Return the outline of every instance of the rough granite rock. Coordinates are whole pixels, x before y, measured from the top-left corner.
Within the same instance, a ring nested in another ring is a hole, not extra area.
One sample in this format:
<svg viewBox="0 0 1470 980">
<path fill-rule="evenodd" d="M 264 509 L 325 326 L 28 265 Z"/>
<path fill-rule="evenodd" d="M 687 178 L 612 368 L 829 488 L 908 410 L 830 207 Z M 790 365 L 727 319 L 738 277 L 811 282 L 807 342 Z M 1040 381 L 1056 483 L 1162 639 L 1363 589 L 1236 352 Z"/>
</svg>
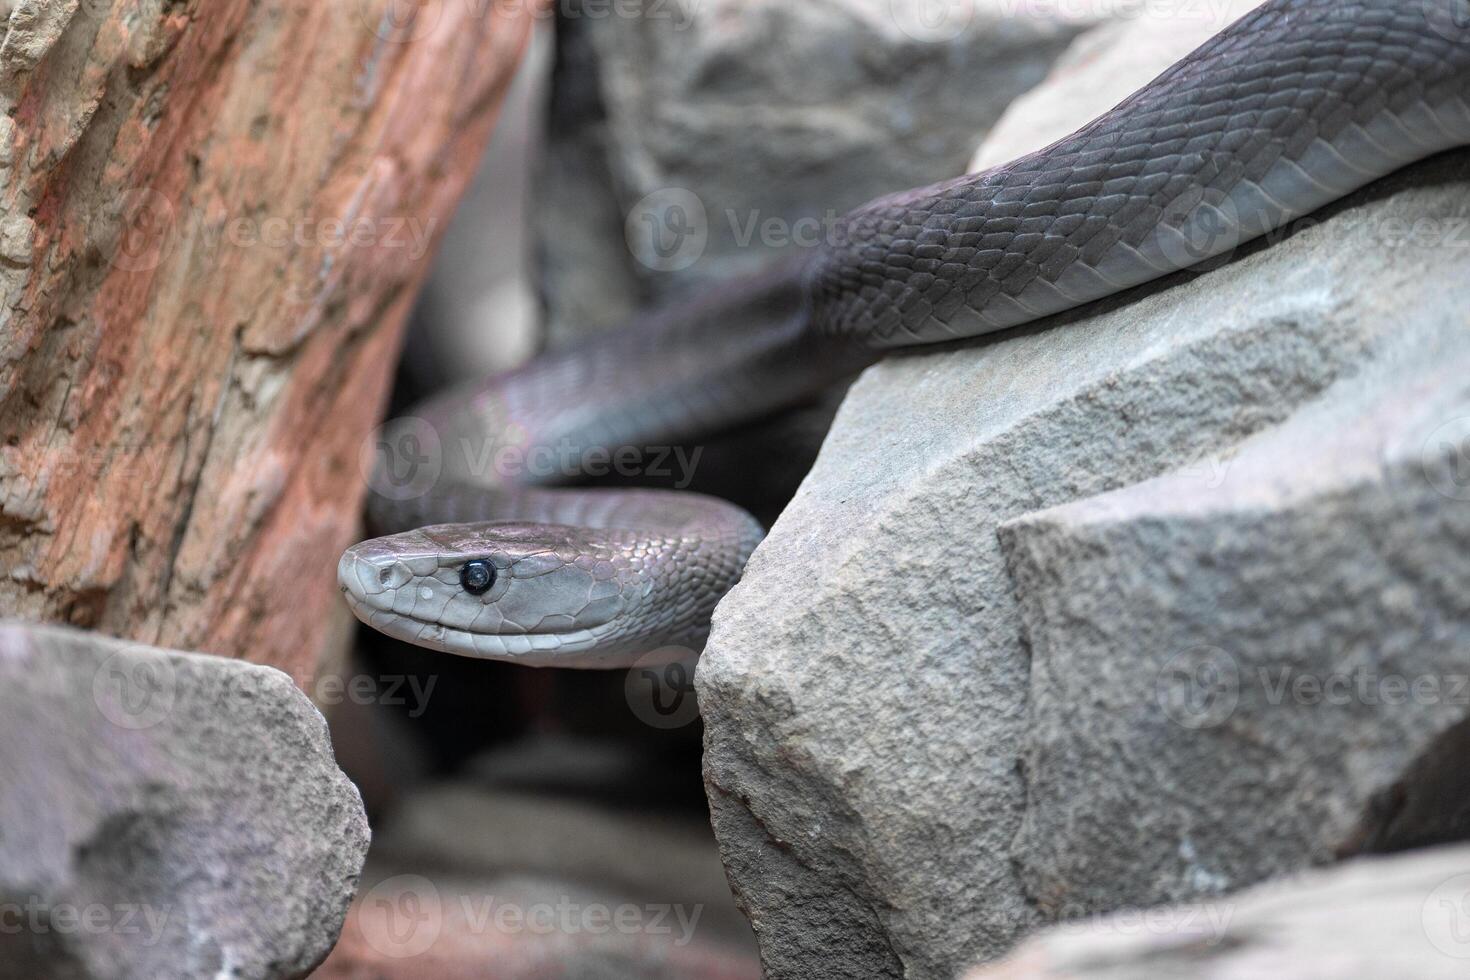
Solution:
<svg viewBox="0 0 1470 980">
<path fill-rule="evenodd" d="M 1411 775 L 1420 757 L 1464 750 L 1470 731 L 1470 354 L 1464 257 L 1445 250 L 1463 275 L 1442 264 L 1443 287 L 1420 300 L 1392 288 L 1338 315 L 1382 322 L 1356 373 L 1286 421 L 1190 467 L 1106 494 L 1019 517 L 1000 528 L 1033 660 L 1025 744 L 1026 816 L 1012 850 L 1029 893 L 1049 918 L 1106 910 L 1121 902 L 1151 904 L 1228 891 L 1275 873 L 1368 848 L 1389 848 L 1470 837 L 1470 797 L 1439 793 L 1433 766 Z"/>
<path fill-rule="evenodd" d="M 1387 858 L 1364 859 L 1288 881 L 1254 888 L 1230 899 L 1185 906 L 1129 911 L 1061 925 L 1028 941 L 1008 961 L 969 973 L 968 980 L 1118 980 L 1145 977 L 1155 980 L 1258 980 L 1265 977 L 1376 980 L 1386 977 L 1412 977 L 1418 980 L 1456 980 L 1465 976 L 1470 953 L 1470 849 L 1460 845 Z"/>
<path fill-rule="evenodd" d="M 1346 421 L 1421 403 L 1381 398 L 1405 385 L 1434 394 L 1453 444 L 1454 376 L 1465 377 L 1470 156 L 1453 154 L 1401 173 L 1199 277 L 1180 276 L 988 344 L 889 358 L 855 384 L 812 473 L 721 607 L 697 677 L 706 726 L 706 780 L 731 884 L 754 923 L 769 978 L 950 977 L 967 964 L 999 955 L 1048 916 L 1067 913 L 1078 895 L 1089 909 L 1235 887 L 1327 856 L 1368 808 L 1402 804 L 1374 798 L 1416 766 L 1414 760 L 1465 708 L 1360 708 L 1347 723 L 1316 710 L 1273 731 L 1225 726 L 1162 757 L 1153 740 L 1183 738 L 1154 689 L 1159 667 L 1183 649 L 1212 642 L 1273 663 L 1325 647 L 1302 665 L 1315 670 L 1351 641 L 1355 659 L 1437 672 L 1466 662 L 1464 604 L 1437 575 L 1463 568 L 1465 502 L 1404 484 L 1409 449 L 1373 455 L 1397 438 L 1427 438 L 1398 416 L 1359 437 Z M 1055 549 L 1062 549 L 1068 511 L 1041 516 L 1034 534 L 1021 518 L 1164 476 L 1206 500 L 1239 499 L 1234 537 L 1221 540 L 1204 524 L 1150 522 L 1145 510 L 1092 553 L 1080 538 L 1065 545 L 1083 566 L 1047 564 L 1013 580 L 999 532 L 1009 522 L 1012 547 L 1057 525 Z M 1038 668 L 1093 656 L 1089 678 L 1120 668 L 1104 701 L 1055 677 L 1033 680 L 1027 625 L 1046 638 L 1090 628 L 1086 618 L 1068 621 L 1060 576 L 1095 570 L 1084 591 L 1115 645 L 1039 651 Z M 1231 807 L 1222 823 L 1189 822 L 1207 807 L 1253 805 L 1265 794 L 1223 778 L 1251 737 L 1259 741 L 1239 778 L 1288 779 L 1318 766 L 1312 815 L 1263 826 Z M 1198 641 L 1162 620 L 1140 635 L 1121 626 L 1148 617 L 1125 602 L 1151 594 L 1158 617 L 1194 614 Z M 1270 441 L 1304 466 L 1243 465 L 1228 494 L 1205 491 L 1234 456 L 1274 459 Z M 1126 538 L 1149 528 L 1148 544 L 1182 549 L 1163 568 Z M 1037 738 L 1029 691 L 1045 679 L 1052 685 Z M 1411 354 L 1421 348 L 1450 374 L 1442 388 Z M 1333 573 L 1334 558 L 1406 566 Z M 1403 649 L 1416 629 L 1440 646 L 1411 656 Z M 1326 726 L 1319 741 L 1293 745 L 1294 727 Z M 1129 683 L 1132 715 L 1104 718 Z M 1261 831 L 1292 837 L 1298 847 L 1259 846 Z M 1422 825 L 1458 823 L 1426 804 Z M 1429 468 L 1450 478 L 1455 446 Z M 1091 822 L 1140 822 L 1156 836 Z M 1121 728 L 1133 740 L 1097 748 Z M 1280 511 L 1299 492 L 1302 515 Z M 1168 574 L 1203 569 L 1209 582 Z M 1108 875 L 1137 861 L 1135 876 Z M 1216 855 L 1232 856 L 1218 879 Z"/>
<path fill-rule="evenodd" d="M 640 306 L 688 288 L 753 270 L 779 252 L 812 247 L 827 237 L 840 214 L 882 194 L 951 177 L 964 171 L 978 133 L 988 130 L 1013 98 L 1038 83 L 1073 36 L 1134 4 L 1121 0 L 1084 5 L 965 0 L 942 4 L 887 0 L 835 0 L 815 4 L 770 0 L 633 0 L 619 5 L 564 3 L 546 174 L 538 191 L 544 298 L 553 343 L 620 320 Z"/>
<path fill-rule="evenodd" d="M 149 648 L 61 628 L 0 624 L 0 977 L 124 980 L 131 978 L 283 978 L 304 976 L 328 954 L 339 933 L 366 854 L 369 832 L 358 792 L 335 765 L 324 721 L 288 677 L 275 669 L 214 657 Z"/>
</svg>

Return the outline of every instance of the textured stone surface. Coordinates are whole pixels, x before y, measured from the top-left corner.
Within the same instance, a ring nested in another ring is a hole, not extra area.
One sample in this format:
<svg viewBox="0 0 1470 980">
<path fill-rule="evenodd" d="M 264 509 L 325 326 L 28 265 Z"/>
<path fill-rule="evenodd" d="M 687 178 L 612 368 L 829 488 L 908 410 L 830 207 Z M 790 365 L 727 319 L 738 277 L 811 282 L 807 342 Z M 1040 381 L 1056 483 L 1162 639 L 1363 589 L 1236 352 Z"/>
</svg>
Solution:
<svg viewBox="0 0 1470 980">
<path fill-rule="evenodd" d="M 978 134 L 991 126 L 1012 99 L 1037 83 L 1071 38 L 1128 3 L 1019 5 L 998 0 L 927 4 L 856 0 L 801 5 L 775 0 L 642 0 L 614 6 L 635 16 L 576 13 L 567 19 L 576 37 L 563 40 L 547 175 L 540 192 L 544 287 L 553 341 L 623 318 L 638 306 L 674 291 L 751 270 L 781 251 L 810 247 L 828 236 L 836 217 L 876 196 L 963 173 Z M 651 248 L 656 230 L 665 252 Z"/>
<path fill-rule="evenodd" d="M 531 980 L 548 977 L 626 980 L 760 980 L 760 967 L 751 930 L 733 905 L 707 823 L 701 820 L 600 805 L 569 795 L 491 789 L 469 782 L 428 788 L 409 797 L 387 820 L 377 838 L 361 896 L 350 913 L 340 944 L 317 978 L 432 978 L 448 980 Z"/>
<path fill-rule="evenodd" d="M 139 646 L 59 628 L 0 624 L 0 926 L 0 976 L 28 978 L 268 978 L 302 976 L 326 955 L 339 934 L 367 850 L 368 830 L 359 795 L 334 762 L 324 721 L 303 694 L 279 671 L 218 658 Z"/>
<path fill-rule="evenodd" d="M 0 535 L 0 606 L 10 615 L 93 628 L 130 639 L 270 663 L 307 684 L 320 656 L 337 648 L 348 619 L 331 571 L 336 555 L 354 539 L 364 487 L 357 458 L 384 404 L 405 316 L 450 212 L 472 172 L 530 28 L 535 3 L 401 3 L 396 0 L 18 0 L 0 31 Z"/>
<path fill-rule="evenodd" d="M 1297 835 L 1298 848 L 1259 847 L 1254 864 L 1227 868 L 1231 887 L 1324 855 L 1404 771 L 1458 713 L 1438 708 L 1397 720 L 1382 708 L 1357 712 L 1361 752 L 1337 761 L 1311 757 L 1350 744 L 1334 734 L 1317 743 L 1226 727 L 1187 760 L 1208 772 L 1151 768 L 1141 740 L 1097 748 L 1113 731 L 1078 727 L 1063 748 L 1089 743 L 1088 769 L 1045 742 L 1028 747 L 1033 682 L 1024 610 L 1043 600 L 1050 567 L 1017 584 L 1000 544 L 1002 524 L 1169 474 L 1172 487 L 1217 484 L 1220 465 L 1265 439 L 1281 439 L 1289 456 L 1318 399 L 1341 419 L 1372 416 L 1382 394 L 1407 384 L 1435 391 L 1440 424 L 1453 421 L 1454 386 L 1434 387 L 1413 352 L 1464 376 L 1466 285 L 1463 241 L 1470 159 L 1456 155 L 1405 172 L 1303 224 L 1296 234 L 1197 278 L 1181 277 L 986 345 L 893 358 L 867 372 L 852 389 L 814 470 L 720 610 L 697 678 L 707 726 L 706 773 L 717 831 L 737 895 L 752 915 L 769 977 L 950 977 L 967 962 L 997 955 L 1046 916 L 1067 913 L 1079 894 L 1089 908 L 1222 888 L 1202 854 L 1238 853 L 1227 808 L 1209 828 L 1161 817 L 1158 837 L 1112 836 L 1087 820 L 1142 821 L 1138 808 L 1181 814 L 1260 799 L 1217 777 L 1250 736 L 1262 740 L 1252 771 L 1269 767 L 1273 743 L 1301 772 L 1322 765 L 1314 814 L 1335 813 L 1332 823 L 1293 820 L 1268 832 Z M 1351 487 L 1308 486 L 1297 472 L 1241 467 L 1239 522 L 1262 525 L 1234 540 L 1269 541 L 1272 529 L 1333 537 L 1303 554 L 1282 541 L 1272 562 L 1246 549 L 1213 571 L 1219 588 L 1243 590 L 1218 606 L 1236 616 L 1210 625 L 1258 638 L 1321 615 L 1281 651 L 1354 638 L 1370 654 L 1380 636 L 1398 651 L 1412 634 L 1459 642 L 1463 608 L 1435 576 L 1461 567 L 1463 501 L 1399 485 L 1404 471 L 1367 467 L 1386 439 L 1423 438 L 1402 418 L 1354 444 L 1351 428 L 1315 428 L 1318 455 L 1344 455 L 1339 477 L 1379 481 L 1348 509 L 1352 531 L 1333 524 L 1332 509 Z M 1158 667 L 1187 644 L 1169 632 L 1167 649 L 1132 649 L 1147 674 L 1117 678 L 1154 738 L 1178 737 L 1154 691 Z M 1166 570 L 1121 562 L 1086 593 L 1115 604 Z M 1332 547 L 1354 562 L 1400 555 L 1431 564 L 1351 581 L 1330 576 Z M 1051 708 L 1050 733 L 1106 712 L 1082 686 Z M 1231 544 L 1195 527 L 1173 560 L 1194 569 Z M 1213 600 L 1189 582 L 1156 579 L 1159 601 L 1176 596 L 1202 616 Z M 1294 523 L 1269 511 L 1298 483 L 1314 516 Z M 1434 672 L 1457 662 L 1453 644 L 1399 661 Z M 1108 889 L 1105 874 L 1077 868 L 1083 854 L 1110 870 L 1136 859 L 1141 870 Z M 1047 813 L 1031 813 L 1032 768 L 1045 761 Z M 1100 806 L 1113 779 L 1128 787 L 1132 809 Z M 1355 615 L 1333 588 L 1369 583 Z M 1093 646 L 1091 670 L 1105 674 L 1118 655 Z M 1278 594 L 1297 596 L 1296 609 L 1249 601 Z M 1400 539 L 1378 558 L 1365 535 Z M 1081 797 L 1080 826 L 1066 823 L 1071 794 Z M 1224 797 L 1191 801 L 1187 793 L 1213 789 Z M 1097 855 L 1097 847 L 1132 846 L 1136 852 Z M 1387 743 L 1407 732 L 1414 740 L 1388 752 Z M 1373 521 L 1403 521 L 1391 534 Z M 1067 836 L 1041 841 L 1042 826 Z"/>
<path fill-rule="evenodd" d="M 1441 793 L 1433 771 L 1410 777 L 1409 768 L 1448 739 L 1463 751 L 1470 692 L 1470 447 L 1470 338 L 1463 309 L 1470 293 L 1443 265 L 1422 287 L 1440 294 L 1425 302 L 1399 292 L 1361 301 L 1338 319 L 1380 317 L 1388 332 L 1374 338 L 1357 374 L 1278 427 L 1154 480 L 1015 519 L 1001 528 L 1032 658 L 1029 721 L 1025 738 L 1026 816 L 1013 848 L 1029 892 L 1046 913 L 1057 916 L 1226 891 L 1277 872 L 1358 850 L 1464 837 L 1470 830 L 1470 800 Z M 1383 301 L 1405 307 L 1395 318 Z"/>
<path fill-rule="evenodd" d="M 1464 977 L 1470 954 L 1470 849 L 1460 846 L 1387 858 L 1365 859 L 1205 904 L 1124 912 L 1080 921 L 1050 930 L 1026 943 L 1007 962 L 974 971 L 967 980 L 1022 980 L 1028 978 L 1099 980 L 1145 977 L 1161 980 L 1259 980 L 1264 977 L 1303 977 L 1366 980 L 1395 977 L 1447 980 Z"/>
</svg>

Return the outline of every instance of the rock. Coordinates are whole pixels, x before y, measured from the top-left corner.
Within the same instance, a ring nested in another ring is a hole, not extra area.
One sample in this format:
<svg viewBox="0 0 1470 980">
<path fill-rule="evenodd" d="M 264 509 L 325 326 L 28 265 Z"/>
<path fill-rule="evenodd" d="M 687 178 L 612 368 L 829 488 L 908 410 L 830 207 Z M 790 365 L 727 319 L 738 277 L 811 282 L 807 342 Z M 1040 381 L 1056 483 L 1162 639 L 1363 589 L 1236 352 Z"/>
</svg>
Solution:
<svg viewBox="0 0 1470 980">
<path fill-rule="evenodd" d="M 1376 980 L 1383 977 L 1413 977 L 1422 980 L 1456 980 L 1463 977 L 1470 954 L 1470 848 L 1460 846 L 1385 858 L 1357 860 L 1331 870 L 1302 875 L 1295 880 L 1255 888 L 1228 899 L 1200 905 L 1142 910 L 1092 918 L 1054 928 L 1028 941 L 1006 962 L 972 972 L 967 980 L 1015 980 L 1049 978 L 1092 980 L 1144 976 L 1158 980 L 1256 980 L 1263 977 L 1329 977 L 1335 980 Z"/>
<path fill-rule="evenodd" d="M 66 629 L 0 624 L 0 976 L 27 978 L 279 978 L 304 976 L 325 957 L 339 934 L 367 850 L 368 830 L 359 795 L 334 762 L 325 723 L 304 695 L 279 671 L 242 662 L 135 645 Z"/>
<path fill-rule="evenodd" d="M 1070 134 L 1080 124 L 1109 110 L 1220 31 L 1259 5 L 1263 0 L 1219 0 L 1211 3 L 1170 6 L 1155 4 L 1135 5 L 1128 15 L 1085 32 L 1058 58 L 1044 84 L 1014 99 L 981 142 L 968 170 L 973 173 L 1009 162 Z"/>
<path fill-rule="evenodd" d="M 706 724 L 706 779 L 727 870 L 760 940 L 768 977 L 940 977 L 1001 953 L 1050 915 L 1238 888 L 1355 845 L 1351 827 L 1394 829 L 1396 810 L 1440 831 L 1460 825 L 1408 780 L 1466 705 L 1357 705 L 1351 711 L 1260 714 L 1257 692 L 1242 693 L 1240 717 L 1193 736 L 1167 717 L 1177 694 L 1155 695 L 1159 670 L 1184 649 L 1221 645 L 1245 668 L 1284 664 L 1311 670 L 1362 664 L 1430 673 L 1467 667 L 1467 606 L 1448 584 L 1464 573 L 1466 502 L 1430 489 L 1412 465 L 1436 426 L 1445 426 L 1424 471 L 1449 488 L 1454 474 L 1470 351 L 1463 249 L 1454 246 L 1470 215 L 1470 156 L 1446 156 L 1389 179 L 1206 274 L 1173 279 L 990 343 L 892 358 L 868 371 L 851 390 L 813 471 L 720 609 L 696 679 Z M 1308 792 L 1270 800 L 1294 774 L 1318 794 L 1305 815 L 1285 816 Z"/>
<path fill-rule="evenodd" d="M 987 131 L 1014 97 L 1034 86 L 1076 33 L 1131 5 L 1124 0 L 1094 4 L 1081 17 L 1067 14 L 1076 4 L 1034 13 L 983 0 L 933 5 L 857 0 L 804 5 L 772 0 L 634 0 L 613 6 L 592 2 L 568 5 L 564 18 L 546 176 L 539 191 L 545 297 L 553 343 L 624 318 L 640 305 L 755 269 L 780 252 L 813 247 L 828 237 L 838 216 L 876 196 L 963 173 L 978 132 Z"/>
<path fill-rule="evenodd" d="M 1470 738 L 1470 653 L 1470 534 L 1470 340 L 1457 304 L 1470 290 L 1446 277 L 1442 296 L 1427 305 L 1391 288 L 1383 298 L 1365 296 L 1338 309 L 1337 321 L 1367 326 L 1377 317 L 1394 335 L 1362 330 L 1370 346 L 1349 378 L 1279 425 L 1158 478 L 1012 519 L 1000 528 L 1031 654 L 1030 711 L 1025 740 L 1026 814 L 1012 849 L 1028 891 L 1050 918 L 1217 893 L 1348 852 L 1462 838 L 1470 829 L 1470 800 L 1436 791 L 1434 767 L 1410 776 L 1419 759 Z M 1450 271 L 1443 266 L 1419 282 L 1425 290 Z"/>
<path fill-rule="evenodd" d="M 753 936 L 733 904 L 707 822 L 687 817 L 662 816 L 588 803 L 572 796 L 486 788 L 474 783 L 451 783 L 414 793 L 387 821 L 377 839 L 362 894 L 349 917 L 341 942 L 315 980 L 367 977 L 383 980 L 423 977 L 510 980 L 558 976 L 605 980 L 682 980 L 687 977 L 760 980 L 760 969 Z"/>
</svg>

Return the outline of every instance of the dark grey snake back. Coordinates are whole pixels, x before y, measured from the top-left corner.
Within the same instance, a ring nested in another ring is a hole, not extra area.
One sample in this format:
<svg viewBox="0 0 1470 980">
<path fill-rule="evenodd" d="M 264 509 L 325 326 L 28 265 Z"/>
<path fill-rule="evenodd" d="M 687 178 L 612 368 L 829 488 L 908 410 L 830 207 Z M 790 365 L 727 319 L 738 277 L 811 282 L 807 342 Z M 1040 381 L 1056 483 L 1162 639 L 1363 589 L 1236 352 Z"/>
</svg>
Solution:
<svg viewBox="0 0 1470 980">
<path fill-rule="evenodd" d="M 847 216 L 842 245 L 817 258 L 808 274 L 816 329 L 887 347 L 946 340 L 1010 327 L 1091 301 L 1223 253 L 1415 160 L 1470 142 L 1470 5 L 1463 0 L 1269 0 L 1103 117 L 1054 145 L 994 170 L 877 200 Z"/>
</svg>

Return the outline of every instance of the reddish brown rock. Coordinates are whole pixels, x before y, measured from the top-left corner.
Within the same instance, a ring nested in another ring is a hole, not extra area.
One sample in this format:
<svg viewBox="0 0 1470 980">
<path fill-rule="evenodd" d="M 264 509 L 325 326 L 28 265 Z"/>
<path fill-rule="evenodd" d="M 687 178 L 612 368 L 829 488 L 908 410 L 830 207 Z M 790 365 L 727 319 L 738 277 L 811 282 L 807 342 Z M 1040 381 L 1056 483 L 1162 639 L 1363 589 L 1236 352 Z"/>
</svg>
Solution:
<svg viewBox="0 0 1470 980">
<path fill-rule="evenodd" d="M 0 602 L 10 616 L 85 626 L 136 640 L 270 663 L 305 681 L 342 622 L 333 575 L 337 555 L 354 537 L 362 488 L 358 452 L 382 406 L 404 319 L 436 240 L 472 171 L 533 21 L 534 3 L 406 3 L 401 0 L 173 0 L 19 0 L 0 49 Z"/>
</svg>

